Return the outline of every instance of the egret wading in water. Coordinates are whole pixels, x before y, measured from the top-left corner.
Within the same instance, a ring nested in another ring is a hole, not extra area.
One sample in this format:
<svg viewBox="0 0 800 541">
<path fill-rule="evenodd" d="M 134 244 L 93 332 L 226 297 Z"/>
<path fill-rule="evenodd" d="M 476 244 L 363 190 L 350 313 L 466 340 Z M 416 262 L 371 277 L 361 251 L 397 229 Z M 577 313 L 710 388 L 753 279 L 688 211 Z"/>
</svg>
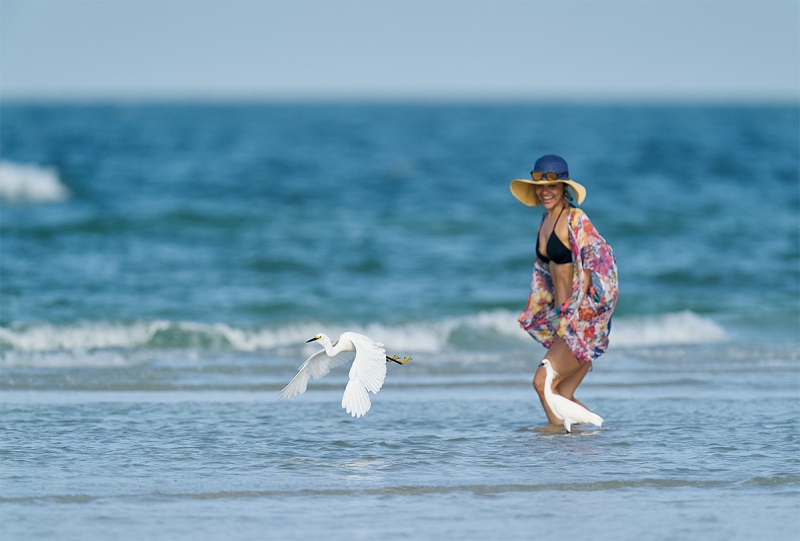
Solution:
<svg viewBox="0 0 800 541">
<path fill-rule="evenodd" d="M 540 365 L 544 367 L 546 374 L 544 390 L 544 398 L 550 410 L 558 419 L 562 421 L 567 433 L 571 433 L 571 426 L 574 424 L 592 424 L 601 428 L 603 422 L 603 418 L 587 409 L 581 405 L 553 392 L 552 388 L 555 372 L 549 360 L 545 358 Z"/>
<path fill-rule="evenodd" d="M 349 374 L 349 380 L 342 399 L 342 407 L 354 417 L 360 417 L 368 412 L 371 406 L 368 392 L 375 394 L 382 388 L 386 375 L 386 362 L 394 362 L 404 365 L 411 357 L 386 356 L 383 344 L 361 334 L 353 332 L 346 332 L 341 334 L 338 341 L 333 344 L 327 335 L 319 334 L 310 339 L 306 343 L 317 341 L 325 348 L 310 357 L 300 366 L 298 373 L 280 393 L 279 398 L 287 400 L 306 391 L 309 378 L 320 379 L 328 374 L 332 368 L 353 361 Z"/>
</svg>

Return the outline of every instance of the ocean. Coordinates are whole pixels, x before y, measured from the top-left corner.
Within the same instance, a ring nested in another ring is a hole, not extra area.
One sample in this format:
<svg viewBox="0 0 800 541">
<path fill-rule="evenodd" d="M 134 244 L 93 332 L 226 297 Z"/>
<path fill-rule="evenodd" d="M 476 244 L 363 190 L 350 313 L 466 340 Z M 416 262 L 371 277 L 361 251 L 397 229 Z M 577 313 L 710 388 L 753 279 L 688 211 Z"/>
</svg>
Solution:
<svg viewBox="0 0 800 541">
<path fill-rule="evenodd" d="M 323 539 L 614 539 L 800 539 L 800 130 L 800 109 L 796 104 L 382 103 L 119 103 L 3 103 L 0 107 L 0 536 L 4 541 L 40 539 Z M 540 209 L 521 206 L 507 188 L 513 178 L 526 178 L 536 158 L 551 152 L 567 158 L 572 178 L 588 188 L 583 208 L 616 253 L 621 286 L 607 353 L 597 360 L 576 395 L 606 420 L 601 428 L 579 425 L 571 435 L 547 424 L 530 380 L 545 351 L 517 326 L 527 297 Z M 414 357 L 404 366 L 392 364 L 368 415 L 354 420 L 340 406 L 348 369 L 341 366 L 288 402 L 275 399 L 305 359 L 321 348 L 304 342 L 320 332 L 335 338 L 343 331 L 358 331 L 386 344 L 388 353 Z"/>
</svg>

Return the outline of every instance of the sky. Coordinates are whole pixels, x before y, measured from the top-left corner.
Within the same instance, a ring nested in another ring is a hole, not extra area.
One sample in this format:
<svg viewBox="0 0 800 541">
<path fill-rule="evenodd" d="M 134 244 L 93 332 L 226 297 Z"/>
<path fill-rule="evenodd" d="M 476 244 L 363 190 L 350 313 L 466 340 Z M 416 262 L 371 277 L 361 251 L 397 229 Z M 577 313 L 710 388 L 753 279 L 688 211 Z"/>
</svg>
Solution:
<svg viewBox="0 0 800 541">
<path fill-rule="evenodd" d="M 800 0 L 541 0 L 519 1 L 459 0 L 279 1 L 257 0 L 0 0 L 0 99 L 373 99 L 550 100 L 555 99 L 800 101 Z"/>
</svg>

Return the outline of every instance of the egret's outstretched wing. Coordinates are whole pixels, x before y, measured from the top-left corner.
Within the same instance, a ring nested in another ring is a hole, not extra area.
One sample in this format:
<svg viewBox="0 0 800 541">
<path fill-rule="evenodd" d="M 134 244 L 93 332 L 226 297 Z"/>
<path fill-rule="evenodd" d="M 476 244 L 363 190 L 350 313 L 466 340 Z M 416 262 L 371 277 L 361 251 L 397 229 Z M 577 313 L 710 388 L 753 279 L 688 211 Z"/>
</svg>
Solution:
<svg viewBox="0 0 800 541">
<path fill-rule="evenodd" d="M 353 359 L 353 352 L 344 352 L 334 357 L 329 357 L 325 351 L 321 350 L 310 357 L 301 365 L 296 376 L 290 382 L 279 394 L 279 398 L 287 400 L 306 391 L 309 378 L 312 377 L 317 380 L 328 374 L 332 368 L 348 362 Z"/>
<path fill-rule="evenodd" d="M 342 399 L 342 407 L 354 417 L 359 417 L 368 412 L 371 406 L 368 392 L 377 393 L 381 388 L 384 382 L 386 374 L 386 359 L 385 350 L 382 344 L 362 335 L 355 333 L 346 333 L 341 336 L 352 341 L 356 350 L 356 354 L 349 375 L 349 381 Z"/>
</svg>

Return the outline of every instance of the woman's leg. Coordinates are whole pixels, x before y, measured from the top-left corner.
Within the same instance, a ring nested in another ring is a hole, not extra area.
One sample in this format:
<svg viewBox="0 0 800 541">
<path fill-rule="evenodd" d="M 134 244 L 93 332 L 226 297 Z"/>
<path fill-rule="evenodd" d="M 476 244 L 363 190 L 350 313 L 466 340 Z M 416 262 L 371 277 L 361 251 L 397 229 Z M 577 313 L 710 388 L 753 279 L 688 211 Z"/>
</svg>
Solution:
<svg viewBox="0 0 800 541">
<path fill-rule="evenodd" d="M 563 396 L 585 407 L 573 394 L 591 368 L 591 362 L 587 362 L 580 365 L 580 369 L 568 378 L 561 379 L 554 387 L 554 392 Z"/>
<path fill-rule="evenodd" d="M 553 385 L 553 391 L 579 403 L 574 397 L 574 392 L 589 370 L 591 363 L 579 363 L 566 344 L 561 338 L 557 338 L 549 349 L 545 357 L 549 360 L 556 374 Z M 539 366 L 533 380 L 533 385 L 538 395 L 550 423 L 557 424 L 561 422 L 550 410 L 544 398 L 544 390 L 546 373 L 544 367 Z"/>
</svg>

